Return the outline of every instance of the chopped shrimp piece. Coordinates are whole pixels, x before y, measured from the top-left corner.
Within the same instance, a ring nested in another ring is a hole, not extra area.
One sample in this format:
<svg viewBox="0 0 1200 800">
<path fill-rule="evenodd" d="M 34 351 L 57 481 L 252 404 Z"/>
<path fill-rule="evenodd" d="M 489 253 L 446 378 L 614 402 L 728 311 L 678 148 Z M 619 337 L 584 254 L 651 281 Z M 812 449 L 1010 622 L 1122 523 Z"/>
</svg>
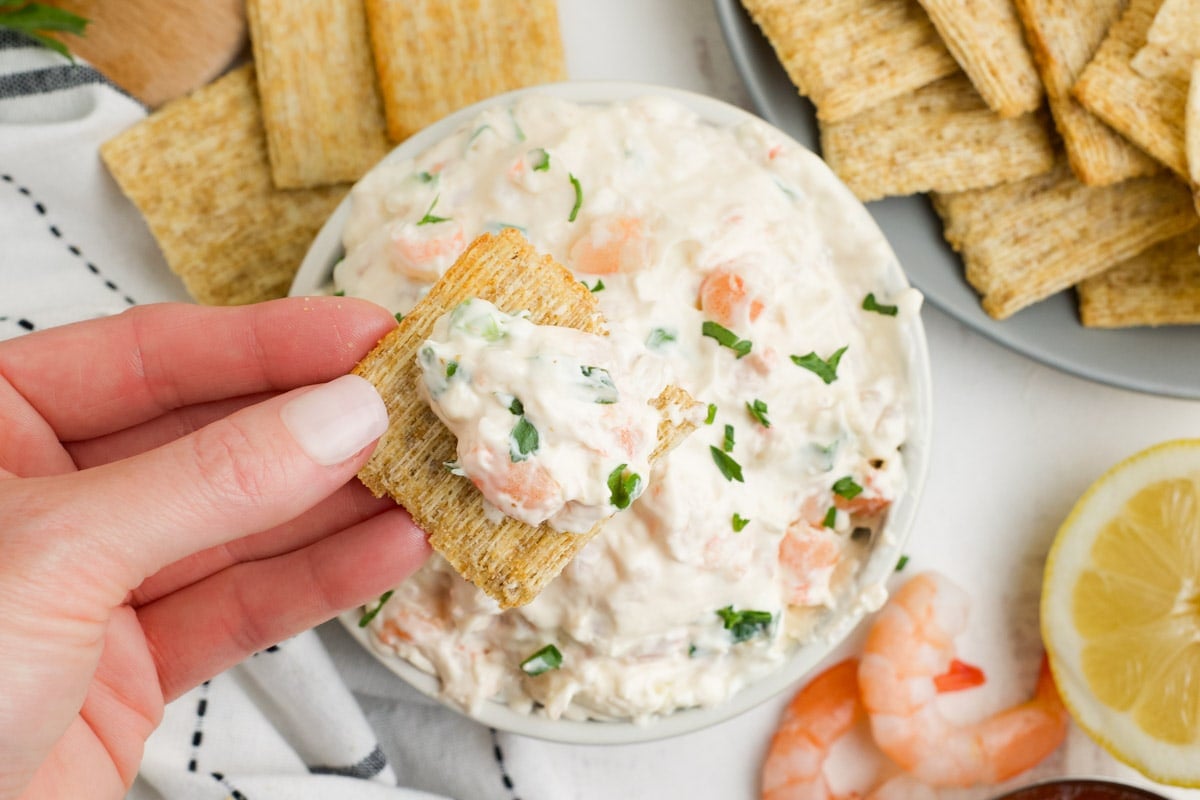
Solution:
<svg viewBox="0 0 1200 800">
<path fill-rule="evenodd" d="M 629 216 L 615 216 L 595 221 L 584 235 L 577 239 L 570 248 L 569 255 L 570 266 L 577 272 L 598 275 L 638 271 L 650 261 L 650 245 L 645 235 L 643 222 L 640 218 Z"/>
<path fill-rule="evenodd" d="M 393 231 L 389 253 L 389 263 L 393 271 L 413 280 L 432 283 L 438 279 L 442 273 L 462 253 L 466 246 L 465 233 L 462 224 L 452 219 L 431 224 L 419 225 L 404 224 Z"/>
<path fill-rule="evenodd" d="M 1057 748 L 1067 732 L 1067 713 L 1057 693 L 1044 658 L 1034 698 L 974 724 L 960 726 L 947 720 L 936 707 L 939 677 L 954 673 L 954 638 L 965 629 L 967 595 L 943 576 L 927 571 L 907 582 L 883 609 L 870 630 L 859 669 L 859 683 L 875 741 L 892 760 L 919 779 L 934 786 L 967 786 L 1004 781 L 1036 765 Z"/>
<path fill-rule="evenodd" d="M 790 605 L 809 606 L 828 600 L 830 580 L 841 555 L 841 546 L 837 536 L 825 529 L 799 521 L 789 527 L 779 544 L 779 558 L 785 598 Z"/>
<path fill-rule="evenodd" d="M 891 498 L 884 496 L 879 489 L 875 469 L 870 469 L 863 480 L 864 486 L 862 492 L 856 496 L 849 499 L 837 494 L 833 495 L 833 502 L 838 508 L 858 517 L 874 517 L 883 513 L 892 503 Z"/>
<path fill-rule="evenodd" d="M 745 319 L 752 322 L 758 319 L 765 307 L 761 300 L 751 297 L 743 277 L 730 269 L 718 269 L 704 278 L 700 286 L 699 299 L 700 308 L 717 322 L 725 326 L 734 326 Z"/>
<path fill-rule="evenodd" d="M 562 488 L 544 467 L 532 460 L 512 462 L 507 453 L 497 455 L 480 448 L 474 453 L 474 458 L 485 462 L 487 466 L 483 469 L 468 468 L 469 474 L 483 476 L 470 479 L 484 495 L 505 513 L 533 525 L 539 524 L 565 504 Z"/>
</svg>

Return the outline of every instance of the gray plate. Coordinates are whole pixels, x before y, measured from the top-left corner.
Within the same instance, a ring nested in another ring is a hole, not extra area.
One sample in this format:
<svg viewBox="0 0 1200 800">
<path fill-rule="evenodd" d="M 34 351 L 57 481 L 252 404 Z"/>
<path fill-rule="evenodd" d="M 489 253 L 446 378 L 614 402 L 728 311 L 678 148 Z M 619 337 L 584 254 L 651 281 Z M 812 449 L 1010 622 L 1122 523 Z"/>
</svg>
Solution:
<svg viewBox="0 0 1200 800">
<path fill-rule="evenodd" d="M 1200 326 L 1089 331 L 1079 324 L 1073 291 L 1059 293 L 998 323 L 981 310 L 978 297 L 964 279 L 961 261 L 942 239 L 940 222 L 925 197 L 885 199 L 867 206 L 892 245 L 912 283 L 924 292 L 930 302 L 975 330 L 1016 351 L 1051 366 L 1088 379 L 1148 393 L 1200 399 Z M 756 109 L 766 119 L 814 150 L 820 150 L 813 106 L 797 94 L 770 47 L 737 0 L 714 0 L 727 44 Z"/>
</svg>

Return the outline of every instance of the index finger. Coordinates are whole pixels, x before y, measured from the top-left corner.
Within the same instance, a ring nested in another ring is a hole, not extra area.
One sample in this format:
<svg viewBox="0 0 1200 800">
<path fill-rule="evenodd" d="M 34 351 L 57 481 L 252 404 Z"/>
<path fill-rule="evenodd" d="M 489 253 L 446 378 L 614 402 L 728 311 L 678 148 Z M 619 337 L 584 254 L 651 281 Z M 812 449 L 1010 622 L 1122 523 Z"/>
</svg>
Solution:
<svg viewBox="0 0 1200 800">
<path fill-rule="evenodd" d="M 365 301 L 340 297 L 306 297 L 285 299 L 249 306 L 221 308 L 176 304 L 140 306 L 113 317 L 50 329 L 0 344 L 0 379 L 5 379 L 39 412 L 62 441 L 78 441 L 129 427 L 183 406 L 258 392 L 281 391 L 328 380 L 349 371 L 396 322 L 386 309 Z"/>
</svg>

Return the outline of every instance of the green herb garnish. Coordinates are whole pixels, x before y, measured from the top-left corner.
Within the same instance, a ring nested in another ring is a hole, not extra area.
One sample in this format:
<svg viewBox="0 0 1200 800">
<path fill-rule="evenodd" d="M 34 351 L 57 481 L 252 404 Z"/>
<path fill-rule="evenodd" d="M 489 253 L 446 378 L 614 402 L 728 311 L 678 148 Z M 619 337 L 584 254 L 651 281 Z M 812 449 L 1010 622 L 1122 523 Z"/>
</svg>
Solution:
<svg viewBox="0 0 1200 800">
<path fill-rule="evenodd" d="M 583 194 L 580 182 L 573 174 L 568 173 L 569 180 L 574 190 L 575 200 L 568 219 L 569 222 L 574 222 L 582 205 L 583 199 Z"/>
<path fill-rule="evenodd" d="M 705 421 L 705 425 L 710 425 L 714 422 L 716 414 L 718 410 L 717 405 L 710 403 L 707 407 L 707 415 Z"/>
<path fill-rule="evenodd" d="M 732 521 L 731 519 L 732 527 L 734 532 L 741 532 L 751 520 L 741 517 L 736 511 L 732 516 Z"/>
<path fill-rule="evenodd" d="M 619 400 L 619 394 L 609 372 L 603 368 L 592 366 L 581 366 L 581 372 L 584 378 L 584 383 L 593 394 L 595 403 L 602 404 L 613 404 Z"/>
<path fill-rule="evenodd" d="M 894 571 L 899 572 L 903 570 L 906 566 L 909 561 L 909 555 L 902 555 L 898 561 Z"/>
<path fill-rule="evenodd" d="M 380 596 L 376 606 L 366 611 L 361 617 L 358 623 L 359 628 L 365 628 L 379 613 L 388 600 L 393 596 L 395 590 L 389 590 Z"/>
<path fill-rule="evenodd" d="M 527 675 L 536 676 L 560 668 L 563 661 L 562 655 L 555 645 L 548 644 L 531 655 L 521 662 L 520 667 Z"/>
<path fill-rule="evenodd" d="M 39 3 L 27 3 L 20 0 L 0 1 L 0 28 L 7 28 L 24 34 L 72 61 L 75 59 L 65 44 L 47 34 L 51 32 L 60 32 L 80 36 L 84 35 L 90 20 L 65 10 Z"/>
<path fill-rule="evenodd" d="M 416 174 L 419 182 L 427 184 L 433 182 L 438 176 L 427 171 L 423 171 Z"/>
<path fill-rule="evenodd" d="M 747 402 L 746 407 L 749 414 L 765 428 L 770 428 L 771 425 L 767 417 L 768 409 L 767 404 L 756 398 L 753 402 Z"/>
<path fill-rule="evenodd" d="M 594 286 L 589 287 L 589 292 L 595 293 L 601 291 L 605 289 L 605 285 L 602 279 L 598 279 Z"/>
<path fill-rule="evenodd" d="M 827 528 L 834 528 L 836 523 L 837 509 L 835 506 L 830 506 L 825 515 L 823 522 L 823 526 Z"/>
<path fill-rule="evenodd" d="M 486 131 L 490 130 L 494 132 L 494 130 L 490 124 L 484 124 L 474 130 L 470 136 L 467 143 L 468 147 L 480 136 Z"/>
<path fill-rule="evenodd" d="M 727 453 L 732 452 L 735 445 L 734 432 L 733 425 L 727 424 L 724 427 L 724 433 L 723 450 Z"/>
<path fill-rule="evenodd" d="M 710 450 L 714 461 L 724 477 L 730 481 L 744 482 L 741 465 L 736 462 L 732 457 L 715 446 L 710 446 Z"/>
<path fill-rule="evenodd" d="M 509 406 L 510 413 L 516 416 L 522 416 L 524 413 L 523 404 L 519 399 L 514 397 Z"/>
<path fill-rule="evenodd" d="M 525 461 L 530 454 L 537 451 L 539 444 L 538 430 L 522 415 L 513 430 L 510 437 L 510 457 L 513 462 Z"/>
<path fill-rule="evenodd" d="M 898 312 L 898 305 L 884 305 L 877 302 L 874 293 L 868 293 L 864 299 L 862 306 L 863 310 L 871 311 L 888 316 L 896 316 Z"/>
<path fill-rule="evenodd" d="M 834 493 L 848 500 L 855 498 L 862 493 L 863 488 L 854 481 L 851 476 L 845 476 L 834 483 L 832 488 Z"/>
<path fill-rule="evenodd" d="M 345 294 L 345 290 L 338 290 L 333 293 L 333 296 L 338 297 L 344 297 L 346 293 Z"/>
<path fill-rule="evenodd" d="M 843 346 L 826 359 L 821 359 L 814 351 L 802 356 L 791 355 L 791 360 L 798 366 L 807 369 L 817 375 L 827 385 L 837 379 L 837 369 L 841 358 L 848 346 Z"/>
<path fill-rule="evenodd" d="M 457 460 L 442 462 L 445 469 L 451 474 L 462 477 L 466 477 L 466 474 Z"/>
<path fill-rule="evenodd" d="M 759 634 L 767 631 L 773 620 L 773 616 L 770 612 L 754 610 L 735 611 L 732 606 L 727 606 L 714 612 L 720 617 L 724 624 L 724 628 L 730 632 L 735 643 L 743 642 Z"/>
<path fill-rule="evenodd" d="M 394 314 L 394 317 L 397 323 L 399 323 L 404 319 L 404 315 L 402 313 L 398 312 Z"/>
<path fill-rule="evenodd" d="M 446 364 L 445 375 L 447 379 L 454 376 L 458 370 L 458 363 L 455 361 L 451 361 Z"/>
<path fill-rule="evenodd" d="M 449 221 L 452 219 L 433 215 L 433 211 L 441 195 L 437 195 L 434 199 L 430 206 L 423 216 L 416 224 L 419 226 L 430 224 L 434 224 Z"/>
<path fill-rule="evenodd" d="M 651 348 L 658 348 L 665 344 L 676 340 L 676 335 L 662 328 L 653 328 L 646 341 L 647 346 Z"/>
<path fill-rule="evenodd" d="M 548 171 L 550 166 L 550 156 L 547 150 L 540 148 L 529 152 L 529 154 L 534 160 L 532 166 L 533 171 Z"/>
<path fill-rule="evenodd" d="M 627 472 L 627 464 L 621 464 L 610 473 L 607 480 L 607 485 L 610 490 L 610 503 L 618 509 L 625 509 L 640 495 L 642 481 L 638 473 Z"/>
<path fill-rule="evenodd" d="M 747 340 L 740 339 L 735 333 L 715 322 L 705 321 L 702 325 L 702 335 L 715 339 L 721 345 L 732 349 L 737 355 L 738 359 L 742 358 L 752 350 L 752 343 Z"/>
</svg>

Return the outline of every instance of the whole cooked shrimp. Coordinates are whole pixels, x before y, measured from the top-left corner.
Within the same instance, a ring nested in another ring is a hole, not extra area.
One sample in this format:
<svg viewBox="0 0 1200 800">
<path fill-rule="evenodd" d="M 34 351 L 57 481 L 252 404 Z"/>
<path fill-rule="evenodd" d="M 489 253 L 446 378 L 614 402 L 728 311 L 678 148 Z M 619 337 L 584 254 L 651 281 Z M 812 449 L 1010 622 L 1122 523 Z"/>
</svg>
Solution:
<svg viewBox="0 0 1200 800">
<path fill-rule="evenodd" d="M 926 572 L 916 576 L 900 588 L 878 616 L 869 632 L 858 673 L 859 686 L 876 743 L 894 762 L 923 781 L 934 786 L 966 786 L 1003 781 L 1034 766 L 1058 747 L 1066 735 L 1068 716 L 1055 688 L 1044 660 L 1033 699 L 973 724 L 960 726 L 943 717 L 935 702 L 938 692 L 955 687 L 955 675 L 964 672 L 955 658 L 954 638 L 966 628 L 967 594 L 941 575 Z"/>
<path fill-rule="evenodd" d="M 833 666 L 820 674 L 799 691 L 787 707 L 783 719 L 772 740 L 762 771 L 762 800 L 833 800 L 837 797 L 830 787 L 824 768 L 831 749 L 837 740 L 848 734 L 864 716 L 858 688 L 858 660 L 848 659 Z M 908 776 L 896 775 L 876 786 L 868 795 L 868 800 L 928 800 L 934 796 L 931 789 Z"/>
</svg>

